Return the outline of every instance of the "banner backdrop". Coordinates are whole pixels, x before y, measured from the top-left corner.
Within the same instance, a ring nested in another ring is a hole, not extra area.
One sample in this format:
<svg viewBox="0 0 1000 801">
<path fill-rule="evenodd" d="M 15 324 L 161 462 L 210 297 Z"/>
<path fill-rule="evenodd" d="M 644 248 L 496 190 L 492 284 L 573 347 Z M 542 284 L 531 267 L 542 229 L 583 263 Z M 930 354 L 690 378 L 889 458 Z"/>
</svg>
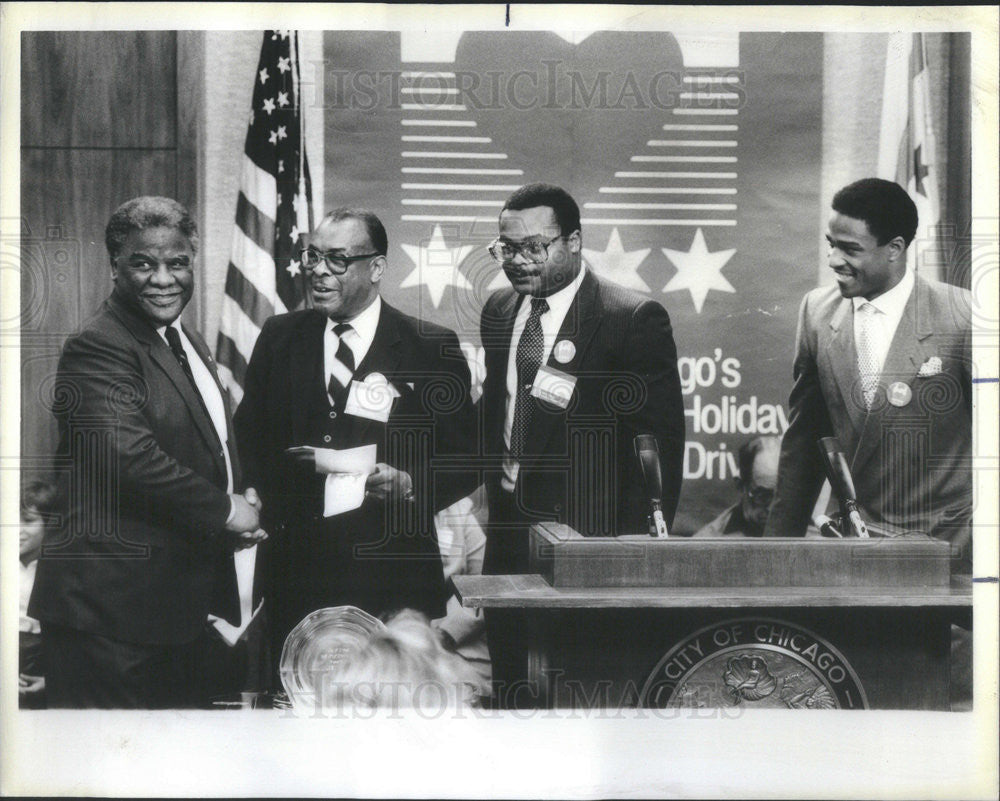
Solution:
<svg viewBox="0 0 1000 801">
<path fill-rule="evenodd" d="M 598 274 L 661 301 L 673 320 L 687 415 L 685 481 L 674 531 L 690 534 L 735 500 L 738 446 L 755 435 L 784 433 L 798 304 L 817 280 L 821 211 L 822 64 L 822 34 L 750 33 L 696 36 L 656 32 L 599 32 L 588 35 L 530 32 L 409 33 L 336 31 L 325 34 L 325 209 L 356 204 L 374 210 L 387 226 L 391 248 L 383 295 L 402 310 L 456 329 L 471 362 L 481 366 L 477 321 L 484 299 L 507 280 L 485 251 L 497 233 L 497 216 L 505 198 L 524 182 L 545 181 L 564 186 L 581 205 L 585 262 Z"/>
</svg>

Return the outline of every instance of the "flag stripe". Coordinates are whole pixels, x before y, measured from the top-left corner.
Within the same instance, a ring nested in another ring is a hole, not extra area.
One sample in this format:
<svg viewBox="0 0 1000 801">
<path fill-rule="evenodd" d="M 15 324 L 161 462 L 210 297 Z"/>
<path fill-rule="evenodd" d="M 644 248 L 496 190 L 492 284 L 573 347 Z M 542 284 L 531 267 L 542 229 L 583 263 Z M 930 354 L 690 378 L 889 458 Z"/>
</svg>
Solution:
<svg viewBox="0 0 1000 801">
<path fill-rule="evenodd" d="M 242 191 L 238 194 L 236 217 L 236 222 L 247 237 L 251 240 L 260 248 L 265 250 L 273 245 L 276 228 L 274 221 L 270 219 L 251 202 Z"/>
<path fill-rule="evenodd" d="M 233 340 L 225 334 L 220 332 L 217 344 L 217 363 L 226 366 L 238 385 L 242 386 L 246 376 L 247 362 L 242 355 Z"/>
<path fill-rule="evenodd" d="M 265 321 L 275 313 L 274 306 L 264 294 L 260 293 L 247 276 L 230 262 L 226 281 L 225 294 L 234 300 L 252 321 L 258 326 L 262 326 Z"/>
</svg>

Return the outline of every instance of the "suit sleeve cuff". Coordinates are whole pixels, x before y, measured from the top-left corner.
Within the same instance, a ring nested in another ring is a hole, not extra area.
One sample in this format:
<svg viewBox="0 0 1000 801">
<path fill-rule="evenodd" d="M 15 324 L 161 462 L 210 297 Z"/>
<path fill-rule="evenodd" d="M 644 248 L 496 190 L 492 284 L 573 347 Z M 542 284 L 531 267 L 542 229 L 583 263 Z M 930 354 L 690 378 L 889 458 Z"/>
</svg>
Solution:
<svg viewBox="0 0 1000 801">
<path fill-rule="evenodd" d="M 228 515 L 225 522 L 225 525 L 229 525 L 235 516 L 236 512 L 235 505 L 231 494 L 228 498 L 229 506 L 230 507 Z"/>
</svg>

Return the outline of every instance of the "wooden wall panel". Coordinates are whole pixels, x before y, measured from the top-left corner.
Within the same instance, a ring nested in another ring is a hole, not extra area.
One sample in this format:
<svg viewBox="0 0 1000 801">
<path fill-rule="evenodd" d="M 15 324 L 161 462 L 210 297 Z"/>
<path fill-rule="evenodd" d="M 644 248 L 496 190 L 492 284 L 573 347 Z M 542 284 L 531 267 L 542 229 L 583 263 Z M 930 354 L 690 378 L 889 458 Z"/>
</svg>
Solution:
<svg viewBox="0 0 1000 801">
<path fill-rule="evenodd" d="M 112 288 L 103 234 L 109 215 L 123 201 L 143 193 L 175 197 L 193 210 L 202 191 L 197 182 L 200 141 L 198 131 L 204 67 L 203 38 L 174 32 L 29 32 L 22 34 L 21 206 L 22 210 L 21 444 L 24 479 L 50 475 L 49 460 L 57 445 L 55 424 L 48 407 L 52 381 L 63 342 L 98 308 Z"/>
<path fill-rule="evenodd" d="M 176 32 L 26 32 L 22 34 L 22 146 L 69 147 L 175 147 L 177 122 L 176 96 L 177 72 Z"/>
</svg>

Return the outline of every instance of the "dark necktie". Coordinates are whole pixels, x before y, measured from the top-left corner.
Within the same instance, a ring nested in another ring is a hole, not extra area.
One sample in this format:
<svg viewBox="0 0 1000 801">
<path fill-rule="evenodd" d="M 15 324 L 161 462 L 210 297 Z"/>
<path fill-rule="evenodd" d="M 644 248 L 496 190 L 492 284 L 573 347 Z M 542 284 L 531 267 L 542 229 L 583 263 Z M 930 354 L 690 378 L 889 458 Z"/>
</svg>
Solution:
<svg viewBox="0 0 1000 801">
<path fill-rule="evenodd" d="M 338 338 L 338 344 L 333 367 L 327 389 L 330 396 L 339 406 L 344 397 L 356 367 L 353 352 L 345 341 L 345 334 L 354 329 L 348 323 L 338 323 L 333 328 L 333 332 Z"/>
<path fill-rule="evenodd" d="M 177 360 L 191 385 L 202 409 L 207 417 L 212 420 L 204 399 L 194 377 L 187 355 L 182 345 L 178 331 L 175 327 L 167 326 L 165 330 L 166 339 L 174 356 Z M 218 435 L 213 420 L 212 430 L 218 440 Z"/>
<path fill-rule="evenodd" d="M 546 298 L 532 298 L 530 312 L 518 344 L 515 360 L 517 376 L 517 393 L 510 442 L 510 452 L 513 459 L 520 460 L 532 414 L 533 403 L 530 396 L 530 391 L 541 363 L 544 349 L 544 339 L 539 317 L 549 309 Z"/>
<path fill-rule="evenodd" d="M 181 342 L 178 330 L 171 326 L 167 326 L 165 330 L 165 336 L 172 352 L 200 399 L 201 395 L 199 391 L 186 353 Z"/>
</svg>

